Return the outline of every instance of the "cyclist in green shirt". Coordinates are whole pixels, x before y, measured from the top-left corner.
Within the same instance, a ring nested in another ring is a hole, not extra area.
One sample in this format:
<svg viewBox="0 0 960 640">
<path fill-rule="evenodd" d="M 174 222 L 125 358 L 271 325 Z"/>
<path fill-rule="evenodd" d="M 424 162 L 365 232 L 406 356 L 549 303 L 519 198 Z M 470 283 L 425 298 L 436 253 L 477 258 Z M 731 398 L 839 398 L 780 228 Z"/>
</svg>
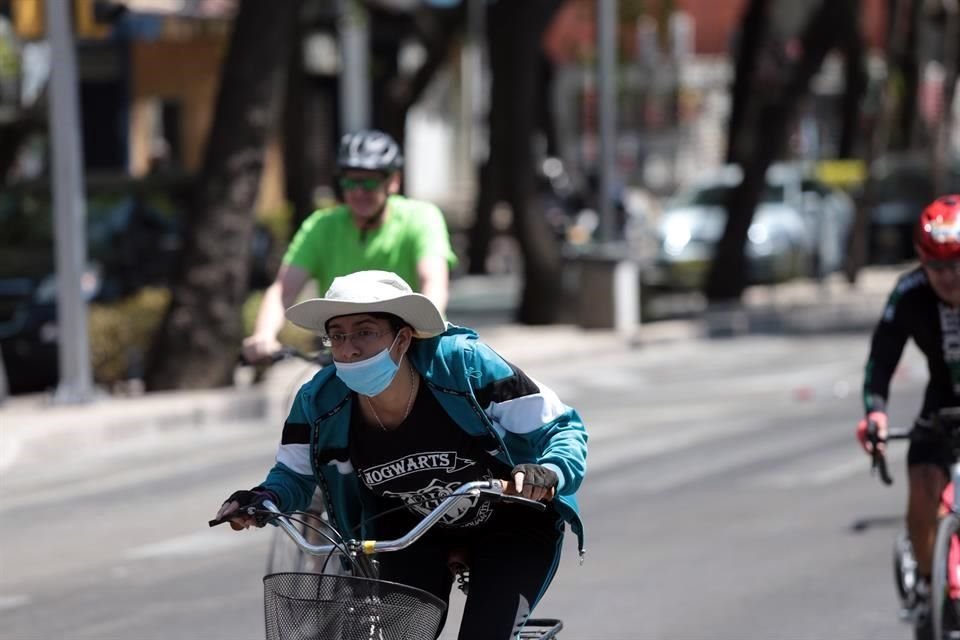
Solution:
<svg viewBox="0 0 960 640">
<path fill-rule="evenodd" d="M 444 313 L 448 298 L 449 270 L 456 262 L 443 215 L 434 204 L 398 196 L 403 158 L 399 145 L 388 134 L 374 130 L 365 130 L 342 137 L 337 157 L 338 177 L 343 203 L 314 212 L 297 231 L 285 255 L 275 280 L 266 291 L 257 314 L 254 331 L 242 344 L 245 360 L 253 362 L 265 359 L 281 348 L 277 336 L 285 321 L 284 310 L 292 306 L 310 279 L 315 280 L 318 291 L 326 291 L 336 277 L 363 270 L 384 270 L 396 273 L 431 300 Z"/>
</svg>

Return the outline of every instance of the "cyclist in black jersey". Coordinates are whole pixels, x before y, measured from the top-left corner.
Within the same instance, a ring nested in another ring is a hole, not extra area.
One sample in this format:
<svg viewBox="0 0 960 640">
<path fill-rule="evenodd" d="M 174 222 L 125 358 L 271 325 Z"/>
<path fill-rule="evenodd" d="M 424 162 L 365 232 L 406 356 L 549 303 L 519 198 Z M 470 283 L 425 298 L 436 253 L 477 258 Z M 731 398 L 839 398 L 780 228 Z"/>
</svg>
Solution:
<svg viewBox="0 0 960 640">
<path fill-rule="evenodd" d="M 960 195 L 949 195 L 937 199 L 924 209 L 916 226 L 914 240 L 921 265 L 900 277 L 890 296 L 874 332 L 864 380 L 863 397 L 866 417 L 858 423 L 857 436 L 865 451 L 872 452 L 867 437 L 867 424 L 872 421 L 877 424 L 879 436 L 886 437 L 888 423 L 886 407 L 890 383 L 907 340 L 911 338 L 927 359 L 929 378 L 923 404 L 912 434 L 908 455 L 909 492 L 907 514 L 907 526 L 917 561 L 920 580 L 916 589 L 920 607 L 928 593 L 940 495 L 948 482 L 952 455 L 942 435 L 933 428 L 932 418 L 941 407 L 960 406 Z"/>
</svg>

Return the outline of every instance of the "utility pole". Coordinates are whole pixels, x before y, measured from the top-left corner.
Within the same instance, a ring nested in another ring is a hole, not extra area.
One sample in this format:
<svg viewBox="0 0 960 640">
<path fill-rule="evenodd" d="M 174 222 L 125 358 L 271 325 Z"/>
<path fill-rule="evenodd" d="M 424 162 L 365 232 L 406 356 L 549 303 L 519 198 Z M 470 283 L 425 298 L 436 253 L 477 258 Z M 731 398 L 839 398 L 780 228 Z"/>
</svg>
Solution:
<svg viewBox="0 0 960 640">
<path fill-rule="evenodd" d="M 599 138 L 597 166 L 598 174 L 598 188 L 597 199 L 600 221 L 599 234 L 601 242 L 613 242 L 616 238 L 614 213 L 611 198 L 615 181 L 616 110 L 617 36 L 617 19 L 618 13 L 617 0 L 597 0 L 598 90 Z"/>
<path fill-rule="evenodd" d="M 341 59 L 340 82 L 340 121 L 343 132 L 352 132 L 370 126 L 370 110 L 371 96 L 369 65 L 369 15 L 365 8 L 356 0 L 340 0 L 340 25 L 339 30 Z"/>
<path fill-rule="evenodd" d="M 622 335 L 632 338 L 640 322 L 640 280 L 638 263 L 629 253 L 617 225 L 613 199 L 616 182 L 616 164 L 615 160 L 618 28 L 618 0 L 596 0 L 597 14 L 597 50 L 598 154 L 596 163 L 598 190 L 595 195 L 599 219 L 598 240 L 591 249 L 580 256 L 580 291 L 578 303 L 578 323 L 585 328 L 612 328 Z"/>
<path fill-rule="evenodd" d="M 82 280 L 86 267 L 86 241 L 85 226 L 86 214 L 79 116 L 77 66 L 70 14 L 72 4 L 57 0 L 45 0 L 46 19 L 52 59 L 48 116 L 52 140 L 53 170 L 53 195 L 59 360 L 59 382 L 55 395 L 55 402 L 71 404 L 89 402 L 94 398 L 88 336 L 87 309 L 82 288 Z"/>
</svg>

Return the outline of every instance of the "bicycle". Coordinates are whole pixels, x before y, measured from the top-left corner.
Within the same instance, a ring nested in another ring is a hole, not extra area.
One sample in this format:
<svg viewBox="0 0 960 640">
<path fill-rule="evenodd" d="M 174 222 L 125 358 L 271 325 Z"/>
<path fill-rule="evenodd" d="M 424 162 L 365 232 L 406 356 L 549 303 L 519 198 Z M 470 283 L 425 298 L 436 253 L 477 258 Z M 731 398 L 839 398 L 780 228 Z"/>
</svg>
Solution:
<svg viewBox="0 0 960 640">
<path fill-rule="evenodd" d="M 345 575 L 318 573 L 286 572 L 269 574 L 264 577 L 264 603 L 267 640 L 427 640 L 437 637 L 447 606 L 433 595 L 415 588 L 379 579 L 376 554 L 402 550 L 413 544 L 459 504 L 463 497 L 514 502 L 542 510 L 547 508 L 543 503 L 504 493 L 504 483 L 498 479 L 465 483 L 457 488 L 402 537 L 392 540 L 344 539 L 329 522 L 322 528 L 307 527 L 327 540 L 328 544 L 313 544 L 307 541 L 301 531 L 298 513 L 284 514 L 269 500 L 263 503 L 263 509 L 249 508 L 246 513 L 273 522 L 290 537 L 303 552 L 322 559 L 324 565 L 337 556 L 342 557 L 349 570 Z M 557 638 L 564 625 L 560 619 L 530 619 L 519 636 L 520 640 L 547 640 Z M 208 525 L 215 526 L 226 520 L 211 520 Z"/>
<path fill-rule="evenodd" d="M 901 619 L 913 621 L 917 640 L 960 640 L 960 497 L 954 489 L 960 485 L 960 408 L 950 408 L 939 411 L 932 426 L 945 432 L 955 461 L 950 467 L 950 480 L 941 495 L 941 504 L 932 562 L 931 589 L 931 615 L 920 618 L 908 614 L 913 605 L 912 596 L 917 580 L 917 566 L 910 541 L 905 531 L 899 532 L 895 541 L 894 554 L 895 583 L 901 600 Z M 909 439 L 913 429 L 891 430 L 885 439 L 878 437 L 876 424 L 872 422 L 868 426 L 868 439 L 872 445 L 872 471 L 877 472 L 883 483 L 889 486 L 894 482 L 887 469 L 884 455 L 876 445 L 890 440 Z"/>
</svg>

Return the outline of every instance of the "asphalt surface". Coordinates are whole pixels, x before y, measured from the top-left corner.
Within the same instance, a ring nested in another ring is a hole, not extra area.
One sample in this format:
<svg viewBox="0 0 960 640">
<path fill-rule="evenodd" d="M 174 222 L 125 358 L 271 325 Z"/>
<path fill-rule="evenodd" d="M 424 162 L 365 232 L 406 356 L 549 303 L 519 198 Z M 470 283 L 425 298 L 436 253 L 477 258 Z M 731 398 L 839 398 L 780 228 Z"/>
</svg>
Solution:
<svg viewBox="0 0 960 640">
<path fill-rule="evenodd" d="M 869 335 L 862 331 L 749 335 L 726 339 L 697 338 L 634 346 L 586 341 L 571 349 L 524 360 L 516 358 L 530 375 L 551 386 L 582 413 L 591 434 L 588 476 L 580 496 L 587 528 L 587 559 L 579 566 L 573 536 L 568 534 L 560 571 L 536 614 L 565 619 L 565 639 L 731 638 L 909 638 L 910 629 L 898 622 L 890 565 L 891 550 L 903 508 L 903 451 L 893 447 L 890 466 L 898 482 L 886 489 L 868 473 L 868 460 L 856 446 L 852 431 L 860 415 L 859 388 Z M 26 448 L 3 468 L 0 538 L 0 608 L 5 638 L 138 639 L 165 638 L 262 638 L 262 577 L 269 533 L 207 529 L 206 522 L 226 494 L 257 482 L 271 462 L 280 426 L 266 419 L 204 422 L 202 428 L 145 431 L 137 438 L 109 440 L 110 446 Z M 926 371 L 916 351 L 908 350 L 898 372 L 891 401 L 895 423 L 906 422 L 918 406 Z M 455 638 L 457 598 L 443 638 Z"/>
<path fill-rule="evenodd" d="M 890 492 L 866 475 L 866 463 L 849 436 L 859 411 L 857 392 L 869 331 L 898 270 L 868 270 L 854 289 L 837 279 L 747 290 L 742 306 L 706 308 L 691 298 L 660 298 L 656 322 L 646 322 L 627 334 L 572 326 L 522 327 L 509 322 L 520 284 L 513 278 L 462 279 L 454 284 L 450 320 L 478 328 L 488 342 L 582 411 L 591 433 L 589 475 L 581 493 L 588 530 L 588 560 L 579 567 L 571 535 L 560 572 L 536 614 L 565 618 L 565 638 L 907 637 L 910 631 L 897 623 L 889 569 L 890 547 L 901 516 L 902 481 Z M 291 361 L 275 368 L 262 386 L 105 399 L 84 406 L 54 406 L 46 396 L 15 397 L 0 407 L 0 568 L 0 606 L 5 638 L 262 638 L 262 577 L 269 534 L 206 529 L 205 522 L 228 492 L 257 483 L 271 462 L 282 417 L 297 386 L 311 375 L 311 366 Z M 923 371 L 912 354 L 901 369 L 895 417 L 905 421 L 916 407 Z M 455 595 L 445 638 L 453 638 L 460 602 Z"/>
</svg>

